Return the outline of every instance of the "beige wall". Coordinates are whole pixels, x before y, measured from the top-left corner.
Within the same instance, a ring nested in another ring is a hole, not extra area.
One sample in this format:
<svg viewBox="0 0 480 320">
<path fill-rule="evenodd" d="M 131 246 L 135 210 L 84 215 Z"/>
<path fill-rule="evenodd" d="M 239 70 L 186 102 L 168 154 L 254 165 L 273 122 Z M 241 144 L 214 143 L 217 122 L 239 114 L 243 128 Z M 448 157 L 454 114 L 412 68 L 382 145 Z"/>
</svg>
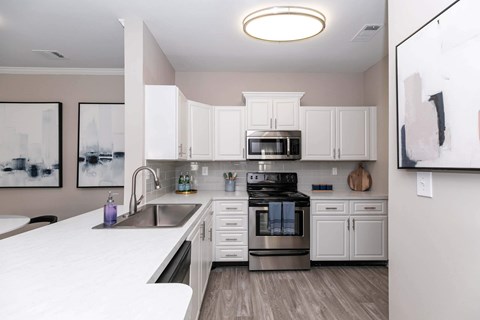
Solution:
<svg viewBox="0 0 480 320">
<path fill-rule="evenodd" d="M 377 192 L 388 192 L 388 57 L 385 57 L 379 62 L 367 70 L 364 74 L 364 85 L 365 105 L 377 106 L 377 145 L 378 155 L 377 160 L 373 163 L 367 163 L 366 167 L 371 173 L 373 181 L 371 190 Z"/>
<path fill-rule="evenodd" d="M 63 188 L 41 189 L 36 188 L 14 189 L 5 188 L 0 189 L 0 214 L 17 214 L 31 216 L 47 214 L 53 214 L 62 219 L 95 209 L 103 205 L 107 198 L 108 189 L 76 189 L 77 132 L 78 128 L 78 102 L 124 102 L 124 76 L 52 75 L 12 75 L 0 74 L 0 101 L 58 101 L 63 103 L 63 131 L 62 135 L 63 155 Z M 121 193 L 115 198 L 118 203 L 123 203 L 123 190 L 111 188 L 115 192 Z"/>
<path fill-rule="evenodd" d="M 433 172 L 433 198 L 424 198 L 416 196 L 416 171 L 397 170 L 395 64 L 395 58 L 389 61 L 389 197 L 390 304 L 390 320 L 450 320 L 454 319 L 471 320 L 480 320 L 480 256 L 479 252 L 480 238 L 480 224 L 479 203 L 480 186 L 478 173 Z M 452 0 L 389 0 L 389 57 L 395 57 L 395 46 L 453 2 Z M 478 0 L 461 0 L 474 2 Z"/>
<path fill-rule="evenodd" d="M 177 72 L 175 82 L 188 99 L 214 105 L 244 105 L 242 91 L 279 91 L 306 92 L 301 102 L 304 106 L 357 105 L 362 105 L 364 101 L 363 84 L 363 73 L 344 74 L 312 73 L 251 73 L 229 72 Z"/>
</svg>

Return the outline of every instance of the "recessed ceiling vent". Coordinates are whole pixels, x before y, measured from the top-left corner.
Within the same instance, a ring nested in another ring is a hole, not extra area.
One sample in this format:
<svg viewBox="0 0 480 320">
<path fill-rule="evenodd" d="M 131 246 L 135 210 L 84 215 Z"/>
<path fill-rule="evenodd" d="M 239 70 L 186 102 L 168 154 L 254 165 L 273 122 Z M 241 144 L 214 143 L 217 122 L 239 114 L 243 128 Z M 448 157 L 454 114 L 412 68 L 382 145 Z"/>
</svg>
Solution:
<svg viewBox="0 0 480 320">
<path fill-rule="evenodd" d="M 371 40 L 378 32 L 383 26 L 382 25 L 374 24 L 367 24 L 369 25 L 364 25 L 361 29 L 351 40 L 353 42 L 367 42 Z"/>
<path fill-rule="evenodd" d="M 32 50 L 32 52 L 39 54 L 44 57 L 50 60 L 62 60 L 66 59 L 64 55 L 58 51 L 56 50 Z"/>
</svg>

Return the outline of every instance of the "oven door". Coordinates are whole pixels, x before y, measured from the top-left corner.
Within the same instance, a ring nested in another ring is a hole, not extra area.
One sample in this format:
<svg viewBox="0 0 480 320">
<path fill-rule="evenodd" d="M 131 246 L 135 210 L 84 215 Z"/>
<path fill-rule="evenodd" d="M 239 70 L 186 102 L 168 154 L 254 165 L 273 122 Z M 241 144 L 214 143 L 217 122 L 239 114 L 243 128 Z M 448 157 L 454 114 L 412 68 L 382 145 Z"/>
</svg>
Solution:
<svg viewBox="0 0 480 320">
<path fill-rule="evenodd" d="M 279 249 L 309 249 L 310 245 L 310 207 L 295 207 L 295 222 L 292 229 L 285 235 L 283 231 L 277 232 L 272 231 L 269 222 L 269 206 L 263 206 L 261 207 L 249 207 L 249 249 L 252 250 Z"/>
</svg>

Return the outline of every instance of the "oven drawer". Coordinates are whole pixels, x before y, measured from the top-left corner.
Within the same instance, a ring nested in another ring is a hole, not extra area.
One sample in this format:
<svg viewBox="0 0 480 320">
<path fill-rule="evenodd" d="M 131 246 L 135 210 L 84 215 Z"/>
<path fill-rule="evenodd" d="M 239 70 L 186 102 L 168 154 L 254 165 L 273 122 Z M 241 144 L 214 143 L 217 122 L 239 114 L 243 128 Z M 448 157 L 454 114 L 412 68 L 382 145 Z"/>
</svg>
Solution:
<svg viewBox="0 0 480 320">
<path fill-rule="evenodd" d="M 312 201 L 312 214 L 348 214 L 349 210 L 348 201 Z"/>
<path fill-rule="evenodd" d="M 386 203 L 388 203 L 384 200 L 359 200 L 355 201 L 350 201 L 350 206 L 351 214 L 386 214 L 387 212 L 387 207 Z"/>
<path fill-rule="evenodd" d="M 239 214 L 247 214 L 248 205 L 248 201 L 216 201 L 215 204 L 215 211 L 217 215 L 220 214 L 232 214 L 230 213 Z"/>
<path fill-rule="evenodd" d="M 248 244 L 248 235 L 247 231 L 241 231 L 237 232 L 231 231 L 217 231 L 216 234 L 216 245 L 219 246 L 247 246 Z"/>
<path fill-rule="evenodd" d="M 248 261 L 248 247 L 246 246 L 228 247 L 217 246 L 215 250 L 215 261 Z"/>
<path fill-rule="evenodd" d="M 248 216 L 246 215 L 218 215 L 220 216 L 216 216 L 215 221 L 216 230 L 220 231 L 225 230 L 238 230 L 247 231 L 248 225 Z"/>
</svg>

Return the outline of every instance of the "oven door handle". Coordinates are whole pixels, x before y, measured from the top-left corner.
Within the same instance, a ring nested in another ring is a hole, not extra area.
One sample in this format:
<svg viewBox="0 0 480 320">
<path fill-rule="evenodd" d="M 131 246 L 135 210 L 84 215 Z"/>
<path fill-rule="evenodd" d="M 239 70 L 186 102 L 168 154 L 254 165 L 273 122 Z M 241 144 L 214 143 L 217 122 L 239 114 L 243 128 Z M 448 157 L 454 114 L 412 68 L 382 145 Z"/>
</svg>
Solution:
<svg viewBox="0 0 480 320">
<path fill-rule="evenodd" d="M 253 256 L 263 257 L 268 256 L 301 256 L 308 255 L 310 252 L 307 250 L 291 250 L 289 251 L 282 250 L 278 251 L 255 251 L 257 252 L 251 251 L 249 254 Z"/>
</svg>

